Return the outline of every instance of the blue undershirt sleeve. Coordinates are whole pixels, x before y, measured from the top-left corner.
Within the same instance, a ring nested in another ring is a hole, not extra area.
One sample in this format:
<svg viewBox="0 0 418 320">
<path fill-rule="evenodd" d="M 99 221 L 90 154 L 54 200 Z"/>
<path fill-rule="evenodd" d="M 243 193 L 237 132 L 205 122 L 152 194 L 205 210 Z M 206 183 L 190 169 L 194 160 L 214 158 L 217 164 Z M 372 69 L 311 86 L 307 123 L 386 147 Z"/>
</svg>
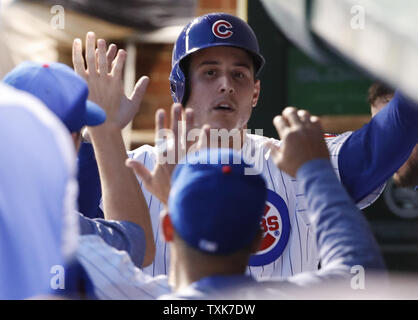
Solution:
<svg viewBox="0 0 418 320">
<path fill-rule="evenodd" d="M 119 250 L 123 250 L 127 252 L 136 266 L 141 268 L 145 254 L 146 244 L 145 235 L 143 229 L 135 223 L 127 221 L 114 221 L 95 218 L 97 219 L 91 219 L 79 214 L 80 235 L 98 235 L 109 245 Z"/>
<path fill-rule="evenodd" d="M 396 92 L 393 99 L 367 124 L 360 129 L 352 133 L 342 146 L 340 151 L 338 163 L 341 180 L 349 193 L 356 203 L 385 182 L 390 177 L 394 174 L 408 158 L 418 140 L 418 105 L 407 99 L 398 92 Z"/>
<path fill-rule="evenodd" d="M 93 146 L 89 143 L 82 143 L 78 155 L 78 176 L 79 190 L 78 203 L 79 211 L 85 216 L 91 218 L 104 218 L 103 213 L 99 208 L 101 196 L 101 186 L 99 173 L 97 164 L 94 153 Z"/>
</svg>

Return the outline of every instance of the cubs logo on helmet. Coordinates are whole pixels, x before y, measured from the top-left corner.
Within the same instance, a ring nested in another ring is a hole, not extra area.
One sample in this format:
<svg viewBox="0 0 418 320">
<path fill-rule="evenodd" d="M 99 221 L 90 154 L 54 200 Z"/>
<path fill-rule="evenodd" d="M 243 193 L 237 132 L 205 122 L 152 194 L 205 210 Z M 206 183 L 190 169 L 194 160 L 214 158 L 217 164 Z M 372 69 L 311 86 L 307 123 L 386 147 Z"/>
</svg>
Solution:
<svg viewBox="0 0 418 320">
<path fill-rule="evenodd" d="M 261 221 L 261 227 L 263 231 L 263 239 L 260 247 L 256 254 L 252 255 L 249 262 L 249 266 L 260 266 L 269 264 L 278 259 L 283 252 L 288 242 L 290 233 L 290 221 L 287 207 L 284 200 L 276 193 L 268 189 L 267 200 L 263 217 Z"/>
<path fill-rule="evenodd" d="M 231 37 L 233 33 L 230 29 L 232 29 L 232 24 L 225 20 L 217 20 L 212 26 L 212 32 L 215 36 L 219 38 L 224 39 Z"/>
</svg>

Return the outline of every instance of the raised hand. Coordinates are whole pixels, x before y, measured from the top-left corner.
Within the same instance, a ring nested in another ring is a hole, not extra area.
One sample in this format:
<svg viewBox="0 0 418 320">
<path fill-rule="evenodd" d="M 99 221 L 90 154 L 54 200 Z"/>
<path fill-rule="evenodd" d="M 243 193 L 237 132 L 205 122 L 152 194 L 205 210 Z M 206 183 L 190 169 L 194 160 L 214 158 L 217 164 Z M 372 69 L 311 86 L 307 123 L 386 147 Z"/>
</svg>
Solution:
<svg viewBox="0 0 418 320">
<path fill-rule="evenodd" d="M 126 51 L 121 49 L 118 51 L 116 45 L 111 44 L 106 52 L 106 41 L 100 38 L 97 42 L 97 50 L 95 35 L 92 31 L 86 34 L 86 41 L 85 60 L 82 54 L 82 41 L 79 39 L 75 39 L 73 45 L 73 63 L 75 71 L 87 81 L 89 89 L 89 100 L 99 104 L 107 113 L 107 122 L 115 125 L 122 129 L 133 119 L 139 108 L 149 82 L 149 78 L 145 76 L 141 77 L 136 84 L 132 93 L 129 97 L 125 95 L 123 83 L 123 70 L 126 59 Z"/>
<path fill-rule="evenodd" d="M 145 187 L 164 204 L 167 205 L 171 182 L 171 176 L 175 167 L 192 146 L 195 152 L 198 148 L 206 146 L 206 139 L 209 135 L 209 126 L 205 126 L 201 129 L 192 129 L 193 117 L 193 111 L 187 108 L 182 117 L 182 108 L 181 104 L 173 104 L 171 110 L 171 124 L 170 129 L 166 128 L 166 115 L 163 109 L 157 110 L 155 120 L 155 143 L 157 150 L 157 161 L 152 172 L 151 172 L 141 163 L 132 159 L 126 160 L 126 165 L 134 170 L 137 175 L 141 177 Z M 194 133 L 198 132 L 200 135 L 192 135 L 190 130 L 195 130 Z M 193 144 L 196 138 L 198 138 L 197 143 Z M 188 135 L 189 139 L 185 139 Z"/>
<path fill-rule="evenodd" d="M 311 160 L 321 158 L 329 159 L 329 152 L 323 137 L 323 131 L 318 117 L 310 115 L 308 111 L 304 110 L 298 110 L 293 107 L 288 107 L 282 112 L 282 116 L 276 116 L 273 121 L 275 127 L 281 139 L 281 144 L 278 146 L 270 142 L 266 144 L 271 150 L 271 154 L 276 165 L 291 176 L 295 177 L 298 169 L 305 163 Z"/>
</svg>

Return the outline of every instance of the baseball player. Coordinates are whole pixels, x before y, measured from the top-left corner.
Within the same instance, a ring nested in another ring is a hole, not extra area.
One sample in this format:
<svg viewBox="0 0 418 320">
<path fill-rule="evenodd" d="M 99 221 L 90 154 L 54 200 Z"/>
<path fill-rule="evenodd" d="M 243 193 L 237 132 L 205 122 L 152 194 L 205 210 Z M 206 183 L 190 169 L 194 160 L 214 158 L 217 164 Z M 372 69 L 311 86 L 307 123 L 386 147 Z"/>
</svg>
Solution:
<svg viewBox="0 0 418 320">
<path fill-rule="evenodd" d="M 172 261 L 169 267 L 169 275 L 149 276 L 133 265 L 126 253 L 112 249 L 100 239 L 84 240 L 89 242 L 84 251 L 77 253 L 93 280 L 98 297 L 106 299 L 173 299 L 268 299 L 297 298 L 298 290 L 341 281 L 342 288 L 350 291 L 351 268 L 356 265 L 364 266 L 367 277 L 372 270 L 382 270 L 384 266 L 379 250 L 365 219 L 356 207 L 334 174 L 318 120 L 306 113 L 293 117 L 292 113 L 285 110 L 283 116 L 275 120 L 275 124 L 283 140 L 280 148 L 271 144 L 273 160 L 288 174 L 297 177 L 307 198 L 308 210 L 307 216 L 316 232 L 316 240 L 324 270 L 300 274 L 281 281 L 268 281 L 258 282 L 245 273 L 251 254 L 259 249 L 263 231 L 259 227 L 265 213 L 265 204 L 268 194 L 265 180 L 261 174 L 251 175 L 245 174 L 249 165 L 245 163 L 240 152 L 229 149 L 203 149 L 198 154 L 188 157 L 186 163 L 178 165 L 173 174 L 167 208 L 161 218 L 161 230 L 166 241 L 170 243 Z M 157 180 L 162 186 L 170 181 Z M 216 161 L 207 162 L 209 158 Z"/>
<path fill-rule="evenodd" d="M 78 230 L 74 213 L 76 201 L 76 169 L 75 158 L 71 141 L 65 128 L 39 100 L 28 94 L 0 83 L 0 147 L 2 151 L 0 159 L 0 196 L 0 299 L 22 299 L 42 295 L 50 295 L 63 290 L 53 290 L 51 283 L 59 268 L 66 266 L 74 258 L 77 245 L 76 238 Z M 30 154 L 30 159 L 21 155 Z"/>
<path fill-rule="evenodd" d="M 418 143 L 412 151 L 410 156 L 404 164 L 397 170 L 393 176 L 393 180 L 395 184 L 399 187 L 415 187 L 416 190 L 418 186 Z M 371 112 L 372 118 L 379 112 L 393 99 L 395 92 L 391 89 L 384 85 L 380 83 L 376 82 L 371 85 L 368 92 L 368 101 L 370 105 Z"/>
<path fill-rule="evenodd" d="M 106 220 L 100 219 L 90 219 L 78 213 L 80 235 L 93 234 L 101 237 L 106 241 L 121 250 L 127 250 L 134 257 L 134 262 L 139 266 L 149 265 L 154 259 L 154 245 L 148 209 L 137 181 L 130 171 L 125 167 L 124 162 L 126 156 L 120 131 L 112 129 L 117 120 L 105 100 L 97 101 L 107 110 L 107 120 L 105 111 L 95 103 L 87 99 L 89 93 L 87 83 L 69 67 L 61 63 L 43 64 L 31 62 L 24 62 L 7 74 L 3 81 L 16 88 L 30 93 L 40 99 L 64 124 L 71 134 L 75 148 L 73 152 L 79 148 L 81 137 L 81 128 L 85 125 L 89 126 L 97 159 L 104 192 Z M 99 74 L 99 70 L 90 69 L 90 76 L 95 71 L 97 78 L 103 81 L 111 81 L 120 76 L 120 71 L 124 62 L 120 54 L 111 57 L 115 60 L 111 74 L 105 73 Z M 133 242 L 139 242 L 147 246 L 130 245 Z M 118 92 L 109 92 L 114 95 L 115 99 L 119 99 Z M 122 184 L 117 181 L 117 177 L 122 180 Z M 140 241 L 144 236 L 146 240 Z"/>
<path fill-rule="evenodd" d="M 287 277 L 301 272 L 318 270 L 319 258 L 314 233 L 309 219 L 305 193 L 298 181 L 275 166 L 269 148 L 264 147 L 269 138 L 245 133 L 245 129 L 253 108 L 256 107 L 261 88 L 260 82 L 257 78 L 264 63 L 254 32 L 246 23 L 237 17 L 221 13 L 215 13 L 198 17 L 188 24 L 180 34 L 174 46 L 170 78 L 171 92 L 175 103 L 172 108 L 172 129 L 176 132 L 178 119 L 186 123 L 186 134 L 191 127 L 199 128 L 207 123 L 212 129 L 238 130 L 242 142 L 241 149 L 243 154 L 251 154 L 253 150 L 257 151 L 253 163 L 265 178 L 268 190 L 265 213 L 261 221 L 264 233 L 260 248 L 249 260 L 248 273 L 258 279 L 274 277 Z M 371 203 L 379 196 L 384 182 L 401 165 L 416 143 L 418 110 L 414 104 L 397 92 L 386 110 L 382 111 L 367 125 L 360 130 L 339 135 L 328 135 L 326 140 L 335 172 L 359 207 L 363 208 Z M 161 240 L 159 214 L 167 200 L 169 187 L 159 188 L 155 180 L 167 173 L 167 167 L 159 163 L 157 148 L 145 145 L 129 153 L 129 157 L 141 164 L 135 166 L 151 215 L 156 245 L 156 258 L 152 265 L 143 270 L 150 275 L 167 274 L 170 263 L 168 244 Z M 157 111 L 156 138 L 160 137 L 159 129 L 164 128 L 164 111 Z M 293 108 L 288 111 L 290 117 L 296 117 L 297 111 Z M 89 86 L 95 86 L 94 79 L 90 79 Z M 279 146 L 280 141 L 273 141 Z"/>
</svg>

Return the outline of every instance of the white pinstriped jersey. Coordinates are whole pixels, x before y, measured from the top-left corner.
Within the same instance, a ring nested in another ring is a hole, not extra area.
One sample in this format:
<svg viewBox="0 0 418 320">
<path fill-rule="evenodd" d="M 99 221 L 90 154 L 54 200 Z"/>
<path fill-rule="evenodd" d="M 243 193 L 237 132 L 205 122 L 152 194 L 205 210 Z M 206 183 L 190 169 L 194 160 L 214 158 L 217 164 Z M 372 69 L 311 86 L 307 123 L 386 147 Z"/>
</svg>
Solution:
<svg viewBox="0 0 418 320">
<path fill-rule="evenodd" d="M 166 275 L 161 275 L 152 277 L 144 273 L 134 265 L 129 255 L 126 251 L 120 251 L 110 246 L 98 235 L 83 235 L 79 237 L 79 244 L 77 252 L 77 258 L 88 274 L 94 285 L 95 293 L 98 299 L 111 300 L 129 300 L 133 299 L 144 300 L 152 300 L 162 295 L 170 293 L 171 289 L 168 284 L 168 279 Z"/>
<path fill-rule="evenodd" d="M 248 134 L 243 149 L 243 155 L 253 152 L 254 165 L 260 170 L 266 181 L 269 192 L 262 226 L 265 232 L 265 236 L 259 252 L 251 258 L 247 273 L 258 279 L 268 279 L 274 277 L 282 278 L 289 277 L 300 272 L 317 270 L 319 260 L 316 245 L 315 235 L 305 214 L 306 210 L 306 200 L 304 195 L 300 190 L 297 180 L 291 177 L 276 167 L 267 149 L 262 146 L 269 138 Z M 167 273 L 170 260 L 169 251 L 169 246 L 160 234 L 160 212 L 163 208 L 162 203 L 144 188 L 142 189 L 150 211 L 154 236 L 156 244 L 156 256 L 153 264 L 143 269 L 144 273 L 154 276 Z M 129 157 L 140 161 L 151 171 L 156 161 L 156 152 L 153 146 L 145 145 L 128 153 Z M 338 155 L 344 141 L 352 134 L 348 132 L 343 134 L 330 137 L 325 139 L 329 149 L 332 164 L 338 177 Z M 382 186 L 358 203 L 359 208 L 363 208 L 375 201 L 382 191 Z M 280 144 L 278 140 L 270 139 L 275 143 Z M 141 187 L 143 183 L 139 179 Z"/>
</svg>

